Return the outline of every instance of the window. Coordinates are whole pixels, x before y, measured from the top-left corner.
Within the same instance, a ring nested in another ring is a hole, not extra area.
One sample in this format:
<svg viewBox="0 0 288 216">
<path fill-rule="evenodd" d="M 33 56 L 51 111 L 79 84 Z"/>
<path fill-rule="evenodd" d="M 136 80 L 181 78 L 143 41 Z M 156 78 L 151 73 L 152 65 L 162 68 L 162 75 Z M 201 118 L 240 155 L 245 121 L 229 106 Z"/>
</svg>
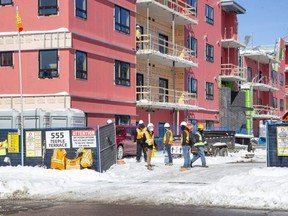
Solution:
<svg viewBox="0 0 288 216">
<path fill-rule="evenodd" d="M 192 11 L 196 17 L 197 15 L 197 0 L 187 0 L 187 4 L 193 7 Z"/>
<path fill-rule="evenodd" d="M 195 93 L 197 97 L 197 79 L 191 78 L 193 77 L 188 77 L 188 92 L 191 93 Z"/>
<path fill-rule="evenodd" d="M 76 16 L 84 19 L 87 19 L 87 0 L 76 0 Z"/>
<path fill-rule="evenodd" d="M 284 77 L 283 73 L 280 73 L 279 82 L 282 87 L 284 84 Z"/>
<path fill-rule="evenodd" d="M 39 53 L 39 72 L 38 77 L 41 79 L 50 78 L 48 79 L 59 77 L 58 70 L 58 50 L 40 50 Z"/>
<path fill-rule="evenodd" d="M 206 6 L 205 14 L 206 16 L 206 22 L 212 25 L 214 24 L 214 10 L 211 6 L 207 5 Z"/>
<path fill-rule="evenodd" d="M 273 108 L 277 108 L 277 98 L 275 97 L 273 97 Z"/>
<path fill-rule="evenodd" d="M 0 52 L 0 65 L 1 67 L 8 66 L 13 66 L 13 52 Z"/>
<path fill-rule="evenodd" d="M 79 51 L 76 51 L 76 78 L 78 79 L 82 79 L 87 80 L 87 53 Z"/>
<path fill-rule="evenodd" d="M 213 100 L 214 98 L 214 84 L 209 82 L 206 82 L 206 99 L 209 100 Z"/>
<path fill-rule="evenodd" d="M 130 125 L 130 116 L 126 115 L 115 115 L 115 124 L 118 125 Z"/>
<path fill-rule="evenodd" d="M 159 33 L 159 51 L 164 54 L 168 54 L 168 36 L 164 35 Z"/>
<path fill-rule="evenodd" d="M 159 102 L 169 102 L 168 93 L 169 95 L 168 88 L 168 81 L 167 79 L 159 78 Z"/>
<path fill-rule="evenodd" d="M 282 99 L 280 99 L 280 111 L 284 111 L 284 100 Z"/>
<path fill-rule="evenodd" d="M 206 130 L 214 130 L 214 121 L 208 120 L 206 120 Z"/>
<path fill-rule="evenodd" d="M 58 12 L 58 0 L 38 0 L 38 15 L 41 16 L 56 15 Z"/>
<path fill-rule="evenodd" d="M 197 57 L 197 38 L 196 40 L 193 36 L 192 38 L 189 34 L 188 39 L 188 47 L 191 51 L 192 49 L 192 51 L 191 55 Z"/>
<path fill-rule="evenodd" d="M 126 34 L 130 34 L 130 12 L 127 10 L 121 7 L 116 5 L 115 8 L 115 30 L 122 32 Z"/>
<path fill-rule="evenodd" d="M 144 87 L 143 89 L 144 83 L 144 75 L 139 73 L 137 73 L 136 76 L 136 84 L 137 88 L 136 89 L 137 101 L 144 99 L 144 94 L 141 92 L 144 92 Z"/>
<path fill-rule="evenodd" d="M 12 0 L 0 0 L 0 5 L 4 5 L 2 6 L 9 5 L 13 5 L 13 4 Z"/>
<path fill-rule="evenodd" d="M 276 84 L 277 82 L 277 72 L 274 70 L 272 70 L 271 75 L 272 82 Z"/>
<path fill-rule="evenodd" d="M 117 85 L 130 86 L 130 64 L 128 63 L 116 60 L 115 61 L 115 84 Z"/>
<path fill-rule="evenodd" d="M 247 80 L 248 82 L 252 82 L 252 69 L 253 68 L 249 67 L 247 69 Z"/>
<path fill-rule="evenodd" d="M 211 45 L 207 43 L 206 44 L 206 61 L 213 62 L 214 62 L 214 47 Z"/>
</svg>

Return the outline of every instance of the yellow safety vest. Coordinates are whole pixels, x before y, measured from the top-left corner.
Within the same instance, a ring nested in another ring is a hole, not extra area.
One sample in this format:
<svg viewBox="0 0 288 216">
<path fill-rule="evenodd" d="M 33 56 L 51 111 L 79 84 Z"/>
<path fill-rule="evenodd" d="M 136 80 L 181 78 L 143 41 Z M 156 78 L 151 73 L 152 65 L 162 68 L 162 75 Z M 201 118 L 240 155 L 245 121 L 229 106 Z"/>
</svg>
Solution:
<svg viewBox="0 0 288 216">
<path fill-rule="evenodd" d="M 65 160 L 66 164 L 66 170 L 80 170 L 80 163 L 81 157 L 78 157 L 74 159 L 70 159 L 66 158 Z"/>
<path fill-rule="evenodd" d="M 163 144 L 166 144 L 166 137 L 167 133 L 170 133 L 169 140 L 168 139 L 168 144 L 172 145 L 173 143 L 173 134 L 171 130 L 167 129 L 165 134 L 163 138 Z"/>
<path fill-rule="evenodd" d="M 203 142 L 201 134 L 197 131 L 195 134 L 199 136 L 199 141 L 194 144 L 194 146 L 203 146 L 208 142 L 205 141 Z"/>
<path fill-rule="evenodd" d="M 153 135 L 150 135 L 150 134 L 147 130 L 145 133 L 146 138 L 146 142 L 149 146 L 154 145 L 154 132 Z"/>
<path fill-rule="evenodd" d="M 137 137 L 135 138 L 139 139 L 142 139 L 146 131 L 146 128 L 140 129 L 138 128 L 136 129 L 137 133 Z"/>
<path fill-rule="evenodd" d="M 80 163 L 83 168 L 91 167 L 93 164 L 92 150 L 90 149 L 83 149 L 82 152 L 83 153 L 81 159 L 81 163 Z"/>
<path fill-rule="evenodd" d="M 188 144 L 189 144 L 189 132 L 186 130 L 183 131 L 186 133 L 186 138 L 185 143 Z M 183 142 L 183 135 L 181 132 L 181 145 Z"/>
<path fill-rule="evenodd" d="M 53 152 L 53 154 L 51 158 L 51 168 L 56 169 L 64 170 L 65 168 L 65 158 L 67 153 L 65 149 L 54 149 Z"/>
</svg>

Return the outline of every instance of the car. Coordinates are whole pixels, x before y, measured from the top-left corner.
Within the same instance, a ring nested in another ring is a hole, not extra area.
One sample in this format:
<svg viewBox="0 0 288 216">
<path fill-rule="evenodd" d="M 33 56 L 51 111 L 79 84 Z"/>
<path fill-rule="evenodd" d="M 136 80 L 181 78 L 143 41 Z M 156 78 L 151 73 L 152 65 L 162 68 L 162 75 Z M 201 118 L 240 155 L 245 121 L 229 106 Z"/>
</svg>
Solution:
<svg viewBox="0 0 288 216">
<path fill-rule="evenodd" d="M 116 128 L 116 134 L 117 154 L 117 159 L 120 160 L 124 158 L 122 157 L 129 156 L 136 156 L 137 150 L 137 146 L 134 142 L 134 137 L 136 133 L 136 126 L 121 125 L 117 125 Z"/>
</svg>

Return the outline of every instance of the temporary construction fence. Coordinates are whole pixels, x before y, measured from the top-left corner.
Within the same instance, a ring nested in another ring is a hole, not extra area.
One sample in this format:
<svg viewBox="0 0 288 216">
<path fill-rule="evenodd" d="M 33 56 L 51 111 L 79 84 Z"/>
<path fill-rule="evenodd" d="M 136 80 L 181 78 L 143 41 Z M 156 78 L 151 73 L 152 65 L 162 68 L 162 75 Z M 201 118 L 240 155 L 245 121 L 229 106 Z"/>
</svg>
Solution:
<svg viewBox="0 0 288 216">
<path fill-rule="evenodd" d="M 93 164 L 88 168 L 101 172 L 105 171 L 117 162 L 116 154 L 117 150 L 116 145 L 115 123 L 102 126 L 92 127 L 68 128 L 49 128 L 41 129 L 37 128 L 23 129 L 23 152 L 21 152 L 21 142 L 20 131 L 16 129 L 0 129 L 0 166 L 12 165 L 13 166 L 21 165 L 30 166 L 39 166 L 51 168 L 51 159 L 55 148 L 56 149 L 65 149 L 66 155 L 66 159 L 72 160 L 79 156 L 79 149 L 91 149 L 92 154 Z"/>
<path fill-rule="evenodd" d="M 288 167 L 288 123 L 280 122 L 267 122 L 266 124 L 267 138 L 267 166 L 270 167 Z"/>
</svg>

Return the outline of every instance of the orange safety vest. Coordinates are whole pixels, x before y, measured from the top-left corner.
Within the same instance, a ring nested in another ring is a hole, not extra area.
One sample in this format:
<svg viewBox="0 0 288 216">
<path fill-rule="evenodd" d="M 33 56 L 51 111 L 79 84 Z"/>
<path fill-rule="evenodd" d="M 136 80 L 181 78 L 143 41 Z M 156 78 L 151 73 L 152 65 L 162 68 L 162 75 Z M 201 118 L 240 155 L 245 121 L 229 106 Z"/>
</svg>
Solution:
<svg viewBox="0 0 288 216">
<path fill-rule="evenodd" d="M 67 153 L 65 149 L 54 149 L 53 152 L 53 154 L 51 158 L 51 168 L 56 169 L 64 170 L 65 168 L 65 163 L 64 159 L 65 159 Z"/>
<path fill-rule="evenodd" d="M 76 157 L 78 158 L 72 159 L 65 158 L 66 166 L 66 170 L 80 170 L 80 163 L 81 157 Z"/>
<path fill-rule="evenodd" d="M 147 128 L 140 129 L 138 128 L 136 129 L 137 133 L 137 137 L 135 138 L 139 139 L 142 139 L 147 130 L 145 129 Z"/>
<path fill-rule="evenodd" d="M 145 133 L 146 138 L 146 142 L 150 147 L 150 145 L 154 145 L 154 132 L 152 136 L 150 134 L 147 130 Z"/>
<path fill-rule="evenodd" d="M 169 145 L 173 144 L 173 134 L 171 130 L 167 129 L 167 130 L 163 138 L 163 144 L 166 144 L 166 137 L 167 133 L 170 133 L 170 138 L 169 136 L 168 144 L 171 144 Z"/>
<path fill-rule="evenodd" d="M 80 163 L 83 168 L 91 167 L 93 165 L 93 161 L 92 150 L 90 149 L 83 149 L 82 152 L 83 153 L 81 159 L 81 163 Z"/>
</svg>

